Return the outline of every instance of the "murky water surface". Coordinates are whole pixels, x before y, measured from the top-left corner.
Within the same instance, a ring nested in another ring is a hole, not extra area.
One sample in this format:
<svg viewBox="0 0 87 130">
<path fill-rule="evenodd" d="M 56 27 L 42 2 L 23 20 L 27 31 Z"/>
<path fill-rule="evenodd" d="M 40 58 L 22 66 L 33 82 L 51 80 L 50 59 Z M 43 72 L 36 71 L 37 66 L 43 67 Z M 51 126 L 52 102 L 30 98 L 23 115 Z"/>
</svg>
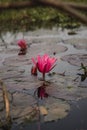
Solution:
<svg viewBox="0 0 87 130">
<path fill-rule="evenodd" d="M 81 77 L 76 73 L 83 73 L 83 71 L 79 69 L 82 62 L 87 67 L 87 27 L 82 27 L 75 30 L 76 34 L 72 35 L 67 34 L 72 30 L 67 30 L 61 31 L 61 29 L 46 30 L 42 29 L 36 31 L 23 33 L 12 34 L 9 32 L 3 35 L 4 43 L 0 39 L 0 76 L 6 85 L 9 94 L 11 114 L 13 123 L 12 130 L 17 129 L 19 130 L 24 129 L 22 130 L 33 129 L 31 130 L 39 129 L 39 123 L 41 130 L 50 128 L 50 130 L 57 129 L 63 130 L 67 129 L 74 130 L 87 130 L 87 102 L 86 104 L 87 98 L 87 78 L 81 83 Z M 41 86 L 43 81 L 39 80 L 42 78 L 42 74 L 38 72 L 38 76 L 36 77 L 31 74 L 32 61 L 31 60 L 32 57 L 36 57 L 39 53 L 41 55 L 45 53 L 58 59 L 57 64 L 55 68 L 48 74 L 46 74 L 46 90 L 49 96 L 42 100 L 38 99 L 36 94 L 37 88 Z M 19 48 L 17 44 L 17 40 L 23 38 L 27 41 L 28 47 L 27 54 L 23 56 L 18 56 Z M 6 116 L 2 113 L 4 113 L 2 92 L 0 88 L 0 114 L 2 119 Z M 44 117 L 44 114 L 40 112 L 40 120 L 37 112 L 38 103 L 39 106 L 47 111 L 47 113 Z M 36 122 L 31 124 L 30 122 Z"/>
</svg>

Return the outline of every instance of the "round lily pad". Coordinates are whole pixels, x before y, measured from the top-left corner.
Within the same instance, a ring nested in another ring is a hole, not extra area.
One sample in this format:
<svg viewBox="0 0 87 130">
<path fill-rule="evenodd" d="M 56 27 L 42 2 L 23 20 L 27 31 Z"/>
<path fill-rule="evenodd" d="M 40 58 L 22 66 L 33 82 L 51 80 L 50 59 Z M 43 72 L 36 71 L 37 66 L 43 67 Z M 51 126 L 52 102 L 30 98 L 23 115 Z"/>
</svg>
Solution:
<svg viewBox="0 0 87 130">
<path fill-rule="evenodd" d="M 82 39 L 84 38 L 70 38 L 72 39 L 68 39 L 64 41 L 64 43 L 73 45 L 75 48 L 80 49 L 86 49 L 87 51 L 87 39 L 86 38 Z"/>
<path fill-rule="evenodd" d="M 59 100 L 61 99 L 48 98 L 46 101 L 45 107 L 47 108 L 48 112 L 48 113 L 44 118 L 45 121 L 51 121 L 61 119 L 67 116 L 68 113 L 70 109 L 70 105 L 65 101 Z"/>
<path fill-rule="evenodd" d="M 77 66 L 81 66 L 81 62 L 82 63 L 86 66 L 87 66 L 87 54 L 69 54 L 71 55 L 66 55 L 61 58 L 63 61 L 66 61 L 73 65 Z"/>
<path fill-rule="evenodd" d="M 27 65 L 30 64 L 31 64 L 31 59 L 30 61 L 29 56 L 24 56 L 20 55 L 22 56 L 14 56 L 6 58 L 4 62 L 3 63 L 4 65 L 13 66 L 19 66 L 26 65 L 27 63 Z"/>
<path fill-rule="evenodd" d="M 65 52 L 67 49 L 67 47 L 60 45 L 59 45 L 56 43 L 51 43 L 53 42 L 49 43 L 43 42 L 45 43 L 40 44 L 42 43 L 34 44 L 33 43 L 30 47 L 29 51 L 31 52 L 32 51 L 34 55 L 37 54 L 42 54 L 46 53 L 51 55 L 55 53 L 56 55 L 56 53 Z"/>
<path fill-rule="evenodd" d="M 13 94 L 13 101 L 11 105 L 11 113 L 12 117 L 15 121 L 15 122 L 19 123 L 24 121 L 24 119 L 29 118 L 30 118 L 30 117 L 32 113 L 33 111 L 34 113 L 34 106 L 36 106 L 35 103 L 36 105 L 36 101 L 33 96 L 22 93 L 19 93 L 17 92 Z M 35 116 L 31 118 L 35 118 L 36 115 L 33 115 Z"/>
<path fill-rule="evenodd" d="M 13 78 L 17 76 L 17 77 L 22 74 L 24 73 L 24 69 L 21 69 L 13 67 L 1 66 L 0 69 L 0 73 L 1 79 L 3 79 L 4 80 Z"/>
</svg>

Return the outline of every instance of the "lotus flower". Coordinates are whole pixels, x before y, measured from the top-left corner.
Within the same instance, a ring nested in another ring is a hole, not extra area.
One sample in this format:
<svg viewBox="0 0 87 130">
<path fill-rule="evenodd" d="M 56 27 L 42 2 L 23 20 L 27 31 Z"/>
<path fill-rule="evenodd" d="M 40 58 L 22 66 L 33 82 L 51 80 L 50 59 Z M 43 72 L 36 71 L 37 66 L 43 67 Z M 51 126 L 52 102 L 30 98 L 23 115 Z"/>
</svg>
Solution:
<svg viewBox="0 0 87 130">
<path fill-rule="evenodd" d="M 50 57 L 46 54 L 45 54 L 42 56 L 38 55 L 36 59 L 32 58 L 33 63 L 34 63 L 39 71 L 40 72 L 43 74 L 43 80 L 45 80 L 45 73 L 47 73 L 52 70 L 55 66 L 56 64 L 55 63 L 57 59 L 56 58 L 52 58 Z"/>
<path fill-rule="evenodd" d="M 27 46 L 26 41 L 23 39 L 22 39 L 17 42 L 17 43 L 20 48 L 20 51 L 18 55 L 22 55 L 26 54 Z"/>
</svg>

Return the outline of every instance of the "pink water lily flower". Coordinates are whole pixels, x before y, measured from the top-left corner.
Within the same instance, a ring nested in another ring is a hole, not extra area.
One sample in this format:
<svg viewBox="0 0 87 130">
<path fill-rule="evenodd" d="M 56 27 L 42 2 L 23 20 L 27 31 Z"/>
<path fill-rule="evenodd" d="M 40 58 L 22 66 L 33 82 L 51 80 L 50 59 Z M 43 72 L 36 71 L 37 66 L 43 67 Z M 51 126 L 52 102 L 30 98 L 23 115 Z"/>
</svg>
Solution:
<svg viewBox="0 0 87 130">
<path fill-rule="evenodd" d="M 19 39 L 17 43 L 20 48 L 20 53 L 19 51 L 18 55 L 25 55 L 26 54 L 27 46 L 26 41 L 23 39 L 20 40 Z"/>
<path fill-rule="evenodd" d="M 27 45 L 25 40 L 23 39 L 19 40 L 17 41 L 19 42 L 17 42 L 20 47 L 20 48 L 24 49 L 27 48 Z"/>
<path fill-rule="evenodd" d="M 32 66 L 31 70 L 31 74 L 37 76 L 37 67 L 36 66 Z"/>
<path fill-rule="evenodd" d="M 39 71 L 40 72 L 43 74 L 43 81 L 45 78 L 45 73 L 47 73 L 52 70 L 55 66 L 56 64 L 55 63 L 57 59 L 53 57 L 52 58 L 50 57 L 46 54 L 45 54 L 42 56 L 38 55 L 36 59 L 32 58 L 33 63 L 34 63 Z"/>
</svg>

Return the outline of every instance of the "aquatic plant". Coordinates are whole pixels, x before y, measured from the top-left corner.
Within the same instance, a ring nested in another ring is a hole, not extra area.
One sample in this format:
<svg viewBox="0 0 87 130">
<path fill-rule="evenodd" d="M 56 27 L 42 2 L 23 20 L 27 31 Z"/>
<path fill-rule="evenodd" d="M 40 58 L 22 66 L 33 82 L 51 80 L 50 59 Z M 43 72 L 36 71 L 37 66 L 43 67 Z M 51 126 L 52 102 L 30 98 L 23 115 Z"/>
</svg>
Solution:
<svg viewBox="0 0 87 130">
<path fill-rule="evenodd" d="M 20 50 L 18 54 L 19 55 L 25 55 L 26 54 L 27 46 L 26 41 L 23 39 L 20 40 L 19 39 L 17 43 L 20 48 Z"/>
<path fill-rule="evenodd" d="M 47 73 L 53 69 L 54 68 L 56 64 L 55 64 L 57 59 L 53 57 L 53 58 L 50 57 L 46 54 L 45 54 L 42 56 L 38 55 L 36 59 L 34 58 L 32 58 L 33 63 L 34 63 L 37 68 L 39 72 L 41 72 L 43 77 L 43 81 L 45 81 L 45 73 Z"/>
<path fill-rule="evenodd" d="M 82 76 L 81 77 L 81 81 L 84 81 L 87 77 L 87 66 L 85 66 L 82 62 L 81 64 L 81 68 L 78 70 L 83 70 L 83 74 L 78 73 L 78 75 Z"/>
<path fill-rule="evenodd" d="M 31 74 L 37 76 L 37 67 L 36 66 L 32 66 L 31 70 Z"/>
<path fill-rule="evenodd" d="M 10 129 L 12 122 L 10 110 L 10 103 L 8 95 L 8 92 L 6 86 L 2 80 L 0 78 L 0 84 L 2 92 L 3 97 L 3 101 L 5 110 L 5 120 L 2 120 L 0 116 L 0 128 L 8 130 Z"/>
</svg>

